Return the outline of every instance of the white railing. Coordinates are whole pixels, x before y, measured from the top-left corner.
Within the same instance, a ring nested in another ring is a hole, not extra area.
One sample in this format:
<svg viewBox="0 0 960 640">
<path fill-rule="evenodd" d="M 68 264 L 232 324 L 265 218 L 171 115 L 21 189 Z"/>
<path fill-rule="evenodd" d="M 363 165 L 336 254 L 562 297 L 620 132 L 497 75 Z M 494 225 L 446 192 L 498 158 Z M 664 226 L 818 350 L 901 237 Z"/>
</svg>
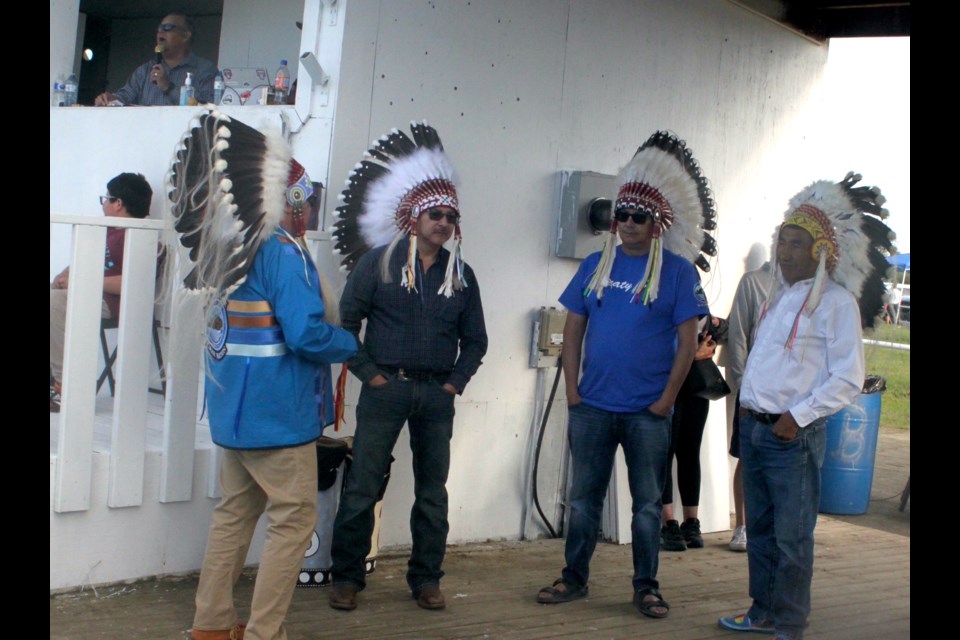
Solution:
<svg viewBox="0 0 960 640">
<path fill-rule="evenodd" d="M 117 351 L 114 369 L 116 383 L 111 433 L 107 506 L 124 507 L 143 505 L 144 470 L 150 377 L 154 371 L 151 358 L 152 330 L 155 308 L 169 308 L 169 300 L 156 302 L 156 248 L 165 224 L 160 220 L 51 215 L 50 224 L 65 224 L 73 227 L 61 402 L 54 481 L 54 512 L 61 513 L 90 510 L 96 409 L 96 383 L 100 365 L 99 336 L 106 234 L 108 227 L 126 228 Z M 168 337 L 163 355 L 166 383 L 164 406 L 159 499 L 161 503 L 191 501 L 193 492 L 193 472 L 197 430 L 198 393 L 201 371 L 201 333 L 191 326 L 183 326 L 174 315 L 168 324 L 163 316 L 159 318 Z M 214 446 L 204 493 L 208 497 L 220 496 L 217 475 L 219 448 Z M 308 236 L 314 255 L 329 255 L 329 232 L 309 232 Z"/>
<path fill-rule="evenodd" d="M 50 215 L 51 224 L 72 225 L 72 256 L 70 264 L 62 390 L 54 481 L 54 511 L 59 513 L 89 510 L 91 498 L 96 389 L 99 360 L 99 334 L 103 279 L 103 260 L 108 226 L 126 228 L 116 362 L 114 366 L 116 385 L 112 422 L 107 503 L 111 508 L 142 505 L 147 421 L 147 396 L 151 371 L 151 331 L 154 317 L 157 245 L 164 224 L 159 220 Z M 190 362 L 191 356 L 185 356 L 186 362 L 172 362 L 171 370 L 182 373 L 168 377 L 165 403 L 160 502 L 190 501 L 192 489 L 199 361 Z M 199 355 L 199 349 L 170 349 L 165 360 L 182 353 Z M 181 336 L 175 324 L 169 328 L 169 342 L 195 337 Z"/>
</svg>

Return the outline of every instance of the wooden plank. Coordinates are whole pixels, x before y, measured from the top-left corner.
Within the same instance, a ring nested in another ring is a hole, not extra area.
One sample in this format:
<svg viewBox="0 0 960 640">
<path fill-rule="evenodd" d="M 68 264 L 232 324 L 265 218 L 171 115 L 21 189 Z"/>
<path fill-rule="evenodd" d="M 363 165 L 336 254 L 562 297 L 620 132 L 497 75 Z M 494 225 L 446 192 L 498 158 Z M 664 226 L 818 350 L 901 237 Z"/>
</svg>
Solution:
<svg viewBox="0 0 960 640">
<path fill-rule="evenodd" d="M 100 324 L 102 305 L 103 265 L 106 242 L 106 229 L 102 227 L 76 225 L 73 229 L 73 254 L 70 265 L 61 402 L 54 497 L 54 512 L 86 511 L 90 506 L 95 399 L 99 342 L 97 335 Z"/>
<path fill-rule="evenodd" d="M 169 340 L 167 394 L 165 402 L 163 445 L 163 465 L 161 471 L 160 502 L 190 501 L 192 496 L 192 484 L 197 423 L 197 405 L 203 330 L 204 325 L 199 295 L 181 290 L 175 291 L 175 308 L 179 311 L 173 314 Z"/>
<path fill-rule="evenodd" d="M 143 502 L 144 460 L 147 418 L 147 399 L 151 353 L 156 263 L 157 231 L 132 228 L 127 230 L 124 251 L 119 332 L 115 373 L 117 377 L 116 396 L 113 416 L 109 473 L 108 506 L 113 507 L 139 506 Z"/>
</svg>

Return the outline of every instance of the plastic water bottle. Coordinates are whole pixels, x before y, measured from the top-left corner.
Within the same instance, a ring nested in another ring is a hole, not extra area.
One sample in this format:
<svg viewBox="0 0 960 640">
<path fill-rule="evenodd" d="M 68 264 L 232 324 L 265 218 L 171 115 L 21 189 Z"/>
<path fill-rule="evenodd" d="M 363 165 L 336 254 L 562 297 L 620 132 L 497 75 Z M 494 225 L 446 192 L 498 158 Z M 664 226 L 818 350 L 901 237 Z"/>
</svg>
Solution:
<svg viewBox="0 0 960 640">
<path fill-rule="evenodd" d="M 63 105 L 69 107 L 77 104 L 78 84 L 78 80 L 75 74 L 71 73 L 67 78 L 64 85 L 64 96 Z"/>
<path fill-rule="evenodd" d="M 281 59 L 281 65 L 276 73 L 274 84 L 274 103 L 279 105 L 286 104 L 286 100 L 289 92 L 290 82 L 290 73 L 288 68 L 286 59 Z"/>
<path fill-rule="evenodd" d="M 65 83 L 63 74 L 58 74 L 57 79 L 52 84 L 52 89 L 51 106 L 58 107 L 63 106 L 65 101 Z"/>
<path fill-rule="evenodd" d="M 188 72 L 186 77 L 185 84 L 181 87 L 180 94 L 180 98 L 179 102 L 180 106 L 187 106 L 195 103 L 194 98 L 194 88 L 192 85 L 192 73 Z"/>
<path fill-rule="evenodd" d="M 214 81 L 213 87 L 214 93 L 214 105 L 220 105 L 222 99 L 224 88 L 224 79 L 221 73 L 218 71 L 215 76 Z"/>
</svg>

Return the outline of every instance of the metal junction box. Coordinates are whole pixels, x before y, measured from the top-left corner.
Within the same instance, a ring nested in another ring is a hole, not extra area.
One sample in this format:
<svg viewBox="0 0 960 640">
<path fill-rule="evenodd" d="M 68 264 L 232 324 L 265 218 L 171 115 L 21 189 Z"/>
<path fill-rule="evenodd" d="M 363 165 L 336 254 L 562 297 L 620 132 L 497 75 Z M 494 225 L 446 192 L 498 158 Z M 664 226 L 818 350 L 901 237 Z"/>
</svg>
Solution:
<svg viewBox="0 0 960 640">
<path fill-rule="evenodd" d="M 582 259 L 591 253 L 602 250 L 606 238 L 604 230 L 596 230 L 590 221 L 590 207 L 598 199 L 605 199 L 608 208 L 610 199 L 616 195 L 616 176 L 587 171 L 560 171 L 557 176 L 560 206 L 556 253 L 558 257 Z"/>
</svg>

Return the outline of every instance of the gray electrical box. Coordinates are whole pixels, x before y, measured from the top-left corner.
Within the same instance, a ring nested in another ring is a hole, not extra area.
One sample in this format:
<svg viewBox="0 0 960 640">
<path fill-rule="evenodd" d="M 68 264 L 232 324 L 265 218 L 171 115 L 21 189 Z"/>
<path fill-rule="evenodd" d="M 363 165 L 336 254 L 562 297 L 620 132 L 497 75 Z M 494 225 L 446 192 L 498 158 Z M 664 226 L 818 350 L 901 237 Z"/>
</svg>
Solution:
<svg viewBox="0 0 960 640">
<path fill-rule="evenodd" d="M 582 259 L 594 252 L 602 250 L 609 227 L 609 202 L 616 194 L 616 176 L 587 171 L 560 171 L 557 176 L 560 206 L 556 253 L 558 257 Z M 591 225 L 590 210 L 593 203 L 597 210 L 598 199 L 602 199 L 607 208 L 605 229 L 596 221 Z"/>
<path fill-rule="evenodd" d="M 530 361 L 530 368 L 547 368 L 556 366 L 557 359 L 561 352 L 563 343 L 563 331 L 567 315 L 567 310 L 561 308 L 549 307 L 551 308 L 542 307 L 534 314 L 533 333 L 531 342 Z"/>
</svg>

